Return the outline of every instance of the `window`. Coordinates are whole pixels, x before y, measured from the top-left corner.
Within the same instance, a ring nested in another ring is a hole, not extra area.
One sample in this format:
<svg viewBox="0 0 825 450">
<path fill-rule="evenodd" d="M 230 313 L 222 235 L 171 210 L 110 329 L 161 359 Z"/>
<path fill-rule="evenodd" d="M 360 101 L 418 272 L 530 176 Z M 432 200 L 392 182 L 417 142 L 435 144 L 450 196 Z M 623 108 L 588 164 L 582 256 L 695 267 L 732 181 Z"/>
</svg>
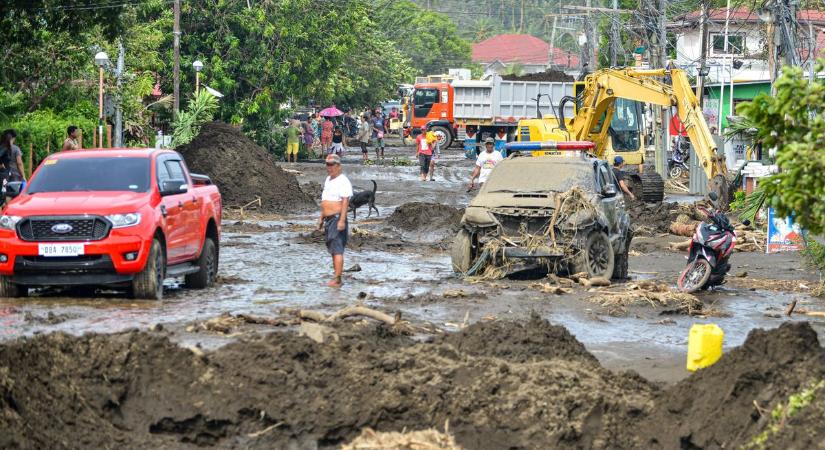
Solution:
<svg viewBox="0 0 825 450">
<path fill-rule="evenodd" d="M 415 105 L 419 106 L 423 106 L 429 103 L 437 103 L 439 98 L 438 91 L 437 89 L 416 89 L 414 96 L 414 101 Z"/>
<path fill-rule="evenodd" d="M 182 167 L 180 161 L 176 160 L 168 160 L 164 163 L 169 173 L 170 179 L 175 180 L 185 180 L 186 178 Z"/>
<path fill-rule="evenodd" d="M 162 186 L 163 182 L 167 181 L 171 178 L 167 169 L 165 165 L 162 161 L 159 161 L 157 167 L 157 176 L 158 186 Z"/>
<path fill-rule="evenodd" d="M 725 53 L 725 34 L 711 34 L 712 49 L 712 53 L 716 55 L 732 54 L 737 55 L 742 55 L 744 47 L 744 35 L 738 34 L 728 34 L 728 51 Z"/>
<path fill-rule="evenodd" d="M 111 191 L 145 192 L 149 189 L 150 158 L 141 157 L 53 158 L 44 161 L 37 175 L 31 181 L 28 194 L 47 192 Z"/>
</svg>

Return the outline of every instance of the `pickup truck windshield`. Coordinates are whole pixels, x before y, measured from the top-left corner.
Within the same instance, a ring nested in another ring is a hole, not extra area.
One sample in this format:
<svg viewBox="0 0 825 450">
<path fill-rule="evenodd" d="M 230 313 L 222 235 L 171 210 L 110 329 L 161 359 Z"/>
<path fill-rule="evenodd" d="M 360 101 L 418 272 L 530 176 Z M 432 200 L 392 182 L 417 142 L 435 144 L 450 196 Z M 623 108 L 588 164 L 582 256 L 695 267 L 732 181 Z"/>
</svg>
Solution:
<svg viewBox="0 0 825 450">
<path fill-rule="evenodd" d="M 116 191 L 147 192 L 150 185 L 150 158 L 117 157 L 95 158 L 57 158 L 45 161 L 36 176 L 31 182 L 27 194 L 54 192 L 99 191 Z"/>
</svg>

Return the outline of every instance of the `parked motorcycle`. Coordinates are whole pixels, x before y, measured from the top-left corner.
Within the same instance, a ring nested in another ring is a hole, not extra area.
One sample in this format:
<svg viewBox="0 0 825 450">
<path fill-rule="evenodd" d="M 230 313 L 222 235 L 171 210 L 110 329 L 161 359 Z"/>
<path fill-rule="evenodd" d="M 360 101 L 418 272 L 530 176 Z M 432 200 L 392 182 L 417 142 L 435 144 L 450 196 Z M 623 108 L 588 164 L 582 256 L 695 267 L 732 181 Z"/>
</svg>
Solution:
<svg viewBox="0 0 825 450">
<path fill-rule="evenodd" d="M 689 157 L 690 142 L 681 139 L 674 148 L 668 162 L 668 171 L 670 178 L 679 178 L 685 173 L 690 172 L 686 162 Z"/>
<path fill-rule="evenodd" d="M 707 216 L 707 220 L 698 225 L 690 243 L 687 266 L 681 274 L 677 282 L 680 291 L 689 293 L 723 284 L 725 276 L 731 267 L 728 261 L 730 255 L 733 251 L 736 242 L 734 228 L 725 214 L 716 207 L 709 209 L 700 206 L 698 209 Z M 709 197 L 714 204 L 719 197 L 714 193 L 710 193 Z"/>
</svg>

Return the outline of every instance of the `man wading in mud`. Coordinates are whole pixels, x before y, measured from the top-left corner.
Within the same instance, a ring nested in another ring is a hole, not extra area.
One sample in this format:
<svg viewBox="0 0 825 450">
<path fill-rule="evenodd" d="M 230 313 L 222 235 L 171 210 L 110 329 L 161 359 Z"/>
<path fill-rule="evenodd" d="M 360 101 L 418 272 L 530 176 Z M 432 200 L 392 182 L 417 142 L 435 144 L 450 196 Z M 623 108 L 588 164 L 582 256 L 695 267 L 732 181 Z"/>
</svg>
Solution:
<svg viewBox="0 0 825 450">
<path fill-rule="evenodd" d="M 474 169 L 471 175 L 468 192 L 475 188 L 475 180 L 479 179 L 479 185 L 483 185 L 496 165 L 503 160 L 502 154 L 494 150 L 494 140 L 488 137 L 485 141 L 485 150 L 478 155 Z"/>
<path fill-rule="evenodd" d="M 322 195 L 321 210 L 318 229 L 324 229 L 326 245 L 333 261 L 334 277 L 327 285 L 331 287 L 340 287 L 342 283 L 342 275 L 344 260 L 344 250 L 346 245 L 348 232 L 347 214 L 349 201 L 353 194 L 351 183 L 346 176 L 342 174 L 341 157 L 335 154 L 330 154 L 325 159 L 328 176 L 325 181 Z"/>
</svg>

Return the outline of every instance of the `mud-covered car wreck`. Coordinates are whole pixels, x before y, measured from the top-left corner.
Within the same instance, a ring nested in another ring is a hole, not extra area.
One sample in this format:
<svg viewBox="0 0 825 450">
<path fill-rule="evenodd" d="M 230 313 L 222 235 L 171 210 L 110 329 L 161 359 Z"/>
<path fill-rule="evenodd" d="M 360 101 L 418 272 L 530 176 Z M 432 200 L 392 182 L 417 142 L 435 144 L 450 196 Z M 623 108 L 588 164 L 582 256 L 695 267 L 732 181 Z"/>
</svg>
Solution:
<svg viewBox="0 0 825 450">
<path fill-rule="evenodd" d="M 459 231 L 453 241 L 451 255 L 454 271 L 470 276 L 500 277 L 520 270 L 543 267 L 554 273 L 566 274 L 585 273 L 590 277 L 627 278 L 628 254 L 632 233 L 622 194 L 617 190 L 612 170 L 606 162 L 577 152 L 558 156 L 522 156 L 515 154 L 498 164 L 487 181 L 465 211 Z"/>
</svg>

